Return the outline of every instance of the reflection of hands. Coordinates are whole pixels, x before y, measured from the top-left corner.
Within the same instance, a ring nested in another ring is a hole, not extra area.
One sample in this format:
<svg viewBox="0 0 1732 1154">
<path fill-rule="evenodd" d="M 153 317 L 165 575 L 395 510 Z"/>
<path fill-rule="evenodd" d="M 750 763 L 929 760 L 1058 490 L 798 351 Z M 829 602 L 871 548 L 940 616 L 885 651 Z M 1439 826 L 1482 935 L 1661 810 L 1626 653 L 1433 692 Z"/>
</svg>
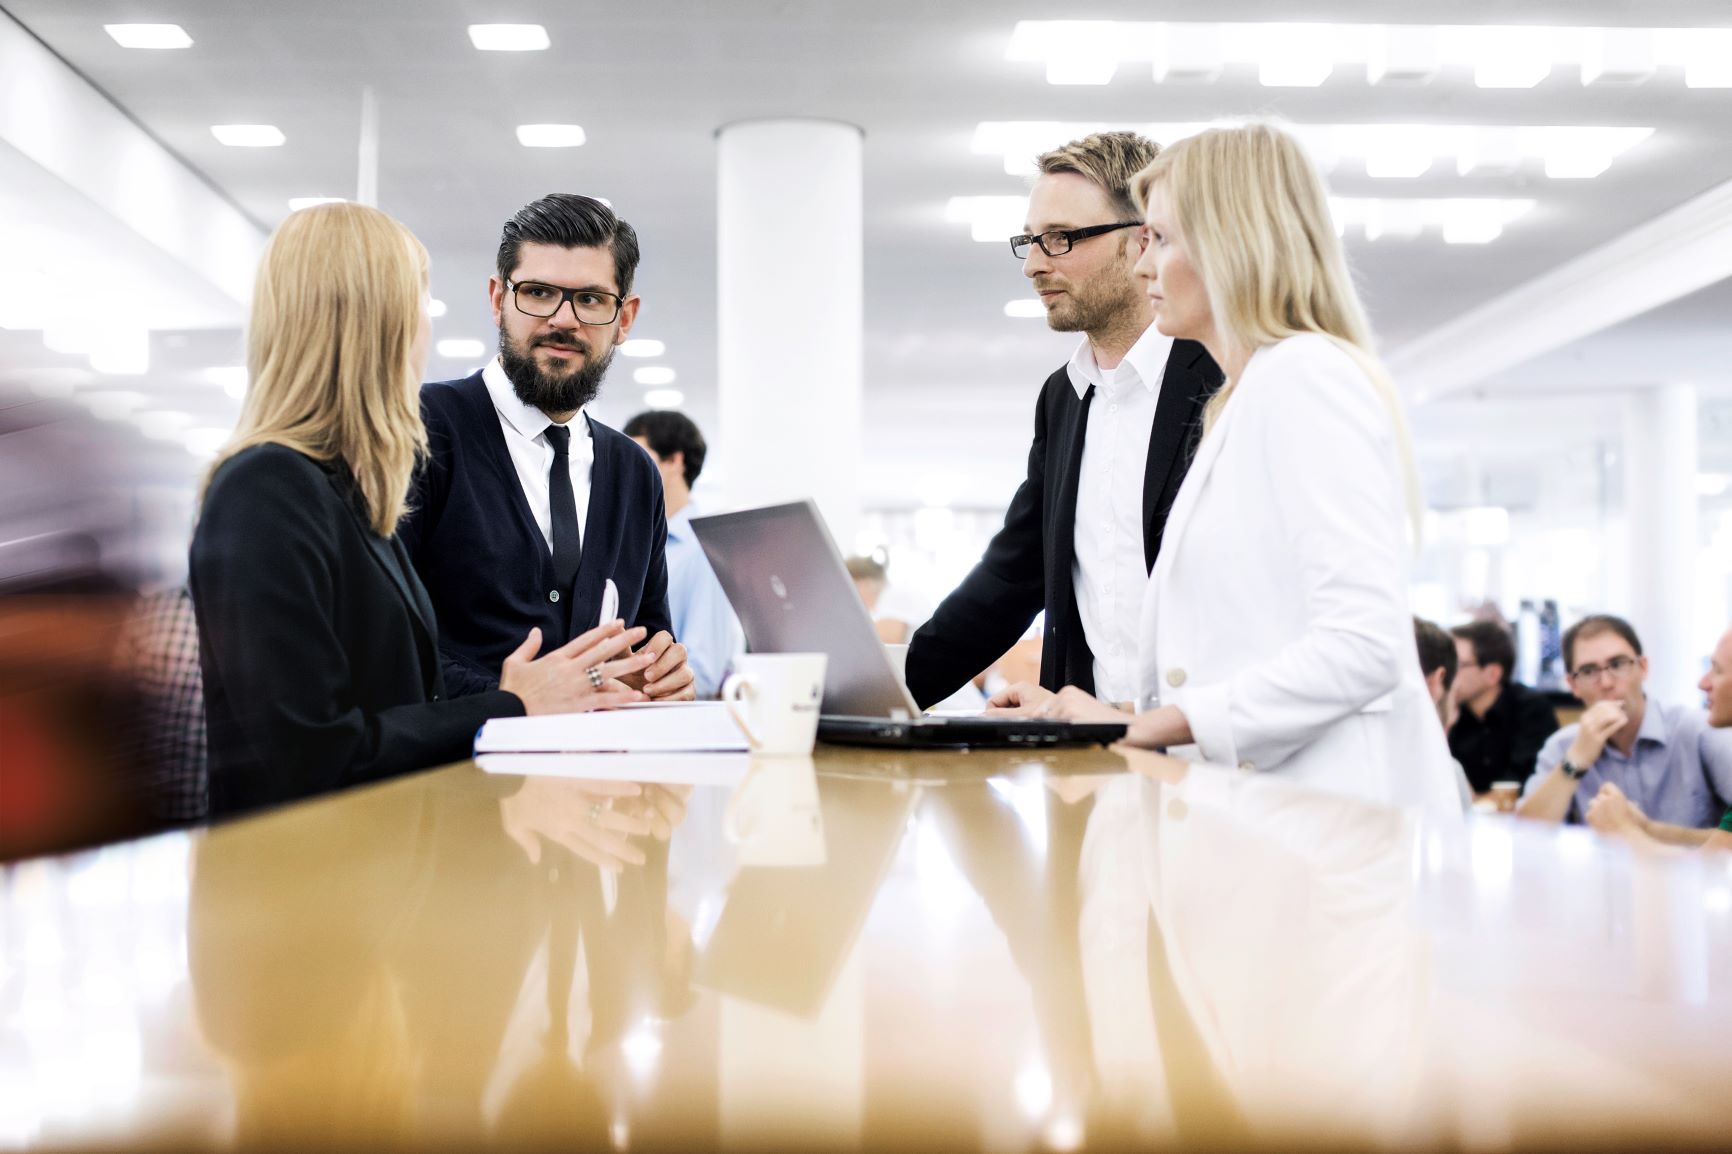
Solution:
<svg viewBox="0 0 1732 1154">
<path fill-rule="evenodd" d="M 1640 808 L 1625 795 L 1617 785 L 1606 781 L 1590 803 L 1586 815 L 1587 823 L 1598 832 L 1615 835 L 1626 835 L 1645 832 L 1645 817 Z"/>
<path fill-rule="evenodd" d="M 695 676 L 689 665 L 686 647 L 674 641 L 670 633 L 663 631 L 650 638 L 637 652 L 638 656 L 648 655 L 653 659 L 641 673 L 624 677 L 625 681 L 630 687 L 641 690 L 650 700 L 695 700 Z"/>
<path fill-rule="evenodd" d="M 1579 722 L 1579 730 L 1567 753 L 1567 759 L 1578 768 L 1588 768 L 1599 759 L 1609 739 L 1629 721 L 1621 702 L 1607 700 L 1597 703 L 1584 712 Z"/>
<path fill-rule="evenodd" d="M 1089 775 L 1087 776 L 1072 776 L 1046 777 L 1045 784 L 1051 793 L 1066 805 L 1074 805 L 1091 796 L 1104 786 L 1112 777 L 1105 775 Z"/>
<path fill-rule="evenodd" d="M 686 815 L 687 801 L 692 791 L 692 785 L 645 784 L 639 797 L 616 802 L 616 808 L 643 818 L 650 823 L 650 834 L 660 841 L 667 841 L 676 827 L 682 823 Z"/>
<path fill-rule="evenodd" d="M 1034 683 L 1018 682 L 1002 689 L 989 699 L 987 713 L 991 715 L 1033 717 L 1049 701 L 1056 695 Z"/>
<path fill-rule="evenodd" d="M 627 865 L 643 865 L 645 856 L 628 838 L 653 832 L 651 819 L 631 811 L 632 804 L 641 804 L 642 789 L 634 783 L 529 777 L 517 793 L 500 801 L 502 823 L 507 834 L 521 847 L 531 864 L 540 864 L 543 842 L 550 841 L 605 870 L 618 873 Z"/>
</svg>

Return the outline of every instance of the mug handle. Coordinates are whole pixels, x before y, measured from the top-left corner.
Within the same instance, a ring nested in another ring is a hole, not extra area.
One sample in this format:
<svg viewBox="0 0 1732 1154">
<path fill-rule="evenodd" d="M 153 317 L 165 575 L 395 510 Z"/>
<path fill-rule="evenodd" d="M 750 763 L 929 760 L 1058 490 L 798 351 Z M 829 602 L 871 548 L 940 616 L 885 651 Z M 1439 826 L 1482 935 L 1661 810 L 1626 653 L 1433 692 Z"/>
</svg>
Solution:
<svg viewBox="0 0 1732 1154">
<path fill-rule="evenodd" d="M 752 698 L 756 696 L 757 681 L 751 674 L 733 673 L 728 676 L 721 689 L 719 696 L 731 718 L 746 736 L 749 747 L 755 750 L 762 747 L 762 742 L 752 730 L 738 706 L 743 697 Z"/>
</svg>

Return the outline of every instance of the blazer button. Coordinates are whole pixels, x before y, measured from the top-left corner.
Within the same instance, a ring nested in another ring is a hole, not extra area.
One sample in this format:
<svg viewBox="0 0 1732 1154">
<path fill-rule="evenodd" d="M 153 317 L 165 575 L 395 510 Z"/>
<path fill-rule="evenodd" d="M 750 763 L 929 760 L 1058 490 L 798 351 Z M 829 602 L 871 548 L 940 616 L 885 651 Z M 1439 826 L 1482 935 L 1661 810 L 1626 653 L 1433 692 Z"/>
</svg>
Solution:
<svg viewBox="0 0 1732 1154">
<path fill-rule="evenodd" d="M 1167 683 L 1174 688 L 1182 687 L 1186 682 L 1187 676 L 1184 670 L 1176 668 L 1169 671 L 1166 676 Z"/>
<path fill-rule="evenodd" d="M 558 603 L 560 595 L 557 589 L 549 591 L 548 596 L 550 602 Z"/>
</svg>

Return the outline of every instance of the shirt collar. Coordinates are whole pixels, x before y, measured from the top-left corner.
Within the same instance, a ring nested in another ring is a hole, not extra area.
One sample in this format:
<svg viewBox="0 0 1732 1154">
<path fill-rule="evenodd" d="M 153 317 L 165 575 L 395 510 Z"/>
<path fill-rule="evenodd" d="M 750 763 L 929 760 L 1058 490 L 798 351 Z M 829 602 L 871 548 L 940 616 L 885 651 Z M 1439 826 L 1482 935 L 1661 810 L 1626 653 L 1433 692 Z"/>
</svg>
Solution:
<svg viewBox="0 0 1732 1154">
<path fill-rule="evenodd" d="M 1158 389 L 1175 339 L 1160 333 L 1152 322 L 1129 350 L 1112 377 L 1112 388 L 1124 387 L 1128 372 L 1133 372 L 1144 388 L 1152 392 Z M 1090 340 L 1085 335 L 1067 365 L 1069 379 L 1079 398 L 1085 396 L 1089 386 L 1108 392 L 1107 375 L 1097 364 Z"/>
<path fill-rule="evenodd" d="M 523 402 L 519 396 L 497 357 L 485 366 L 481 375 L 498 414 L 525 438 L 532 440 L 543 435 L 552 422 L 544 412 Z M 580 409 L 567 426 L 578 436 L 587 441 L 591 435 L 587 419 L 584 410 Z"/>
<path fill-rule="evenodd" d="M 1638 730 L 1637 739 L 1638 743 L 1645 740 L 1663 745 L 1667 744 L 1668 728 L 1660 706 L 1650 695 L 1644 699 L 1643 720 Z"/>
<path fill-rule="evenodd" d="M 693 536 L 689 523 L 694 511 L 693 505 L 689 502 L 679 513 L 669 516 L 667 520 L 668 536 L 670 540 L 685 540 Z"/>
</svg>

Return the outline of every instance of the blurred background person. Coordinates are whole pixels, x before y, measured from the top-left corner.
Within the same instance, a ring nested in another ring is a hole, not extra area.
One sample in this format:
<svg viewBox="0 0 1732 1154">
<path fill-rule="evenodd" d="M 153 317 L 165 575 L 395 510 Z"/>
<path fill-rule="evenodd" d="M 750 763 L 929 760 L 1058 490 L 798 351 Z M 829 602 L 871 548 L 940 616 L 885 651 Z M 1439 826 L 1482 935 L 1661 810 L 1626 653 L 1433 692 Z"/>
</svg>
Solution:
<svg viewBox="0 0 1732 1154">
<path fill-rule="evenodd" d="M 1571 686 L 1587 707 L 1580 720 L 1556 733 L 1546 744 L 1526 782 L 1517 814 L 1538 820 L 1580 822 L 1603 785 L 1613 785 L 1650 820 L 1704 832 L 1716 826 L 1732 799 L 1732 731 L 1713 728 L 1707 715 L 1692 706 L 1659 702 L 1645 691 L 1650 665 L 1633 626 L 1617 616 L 1593 615 L 1578 622 L 1565 632 L 1562 649 Z"/>
<path fill-rule="evenodd" d="M 697 424 L 684 414 L 673 410 L 649 410 L 632 417 L 621 430 L 649 453 L 661 475 L 667 520 L 666 558 L 668 602 L 673 634 L 685 648 L 698 698 L 715 698 L 735 656 L 745 651 L 743 630 L 689 523 L 695 512 L 691 492 L 702 472 L 707 454 L 707 444 Z"/>
<path fill-rule="evenodd" d="M 1433 622 L 1415 616 L 1414 620 L 1415 638 L 1422 676 L 1443 728 L 1447 733 L 1453 722 L 1457 711 L 1453 690 L 1458 668 L 1458 653 L 1452 636 Z M 1451 757 L 1456 783 L 1462 798 L 1464 811 L 1472 807 L 1474 795 L 1460 764 Z"/>
<path fill-rule="evenodd" d="M 429 344 L 427 252 L 407 229 L 378 210 L 356 204 L 330 204 L 291 214 L 268 243 L 256 278 L 248 338 L 249 388 L 236 432 L 212 465 L 189 555 L 190 585 L 199 632 L 209 744 L 211 812 L 230 814 L 466 758 L 480 724 L 491 717 L 584 710 L 642 699 L 637 691 L 602 688 L 607 680 L 644 668 L 654 657 L 643 653 L 612 661 L 644 636 L 613 621 L 538 659 L 541 635 L 533 629 L 505 663 L 499 689 L 461 698 L 446 698 L 433 609 L 396 532 L 426 436 L 416 398 Z"/>
<path fill-rule="evenodd" d="M 930 617 L 930 609 L 917 595 L 889 581 L 887 566 L 875 558 L 866 556 L 853 556 L 846 559 L 845 564 L 866 607 L 881 640 L 887 644 L 907 644 L 915 631 Z"/>
<path fill-rule="evenodd" d="M 1476 794 L 1488 794 L 1497 782 L 1523 783 L 1533 773 L 1537 758 L 1547 739 L 1559 729 L 1555 710 L 1544 696 L 1512 679 L 1517 655 L 1510 630 L 1498 621 L 1478 620 L 1452 628 L 1459 660 L 1454 689 L 1458 712 L 1448 734 L 1451 754 L 1463 768 Z"/>
</svg>

